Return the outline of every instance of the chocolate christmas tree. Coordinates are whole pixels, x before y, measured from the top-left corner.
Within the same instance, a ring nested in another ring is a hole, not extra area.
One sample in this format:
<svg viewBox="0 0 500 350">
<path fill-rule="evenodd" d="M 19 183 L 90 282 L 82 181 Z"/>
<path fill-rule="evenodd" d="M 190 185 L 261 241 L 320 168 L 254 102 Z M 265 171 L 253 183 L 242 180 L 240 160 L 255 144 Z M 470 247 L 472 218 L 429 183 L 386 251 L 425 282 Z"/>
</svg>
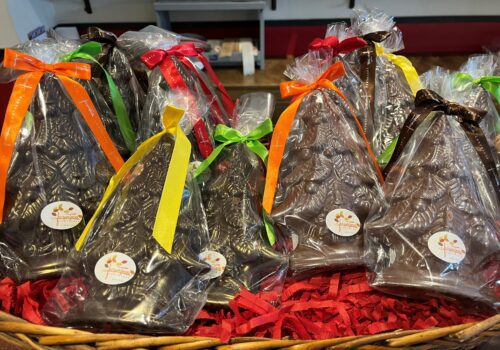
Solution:
<svg viewBox="0 0 500 350">
<path fill-rule="evenodd" d="M 206 245 L 209 234 L 198 188 L 189 175 L 185 186 L 171 254 L 164 250 L 152 235 L 160 200 L 175 141 L 172 135 L 166 134 L 161 137 L 156 145 L 128 170 L 98 214 L 81 249 L 70 256 L 68 273 L 64 274 L 44 312 L 45 317 L 51 322 L 74 326 L 116 330 L 132 330 L 151 333 L 160 332 L 182 332 L 187 329 L 205 302 L 207 281 L 200 278 L 200 274 L 209 271 L 210 267 L 199 260 L 199 255 Z M 79 288 L 68 288 L 68 285 L 79 285 Z"/>
<path fill-rule="evenodd" d="M 0 254 L 1 258 L 0 273 L 19 281 L 58 276 L 63 272 L 66 256 L 95 210 L 113 170 L 80 113 L 62 88 L 59 81 L 47 73 L 40 81 L 37 93 L 25 118 L 24 124 L 16 142 L 16 147 L 10 166 L 7 180 L 6 203 L 4 210 L 4 221 L 0 226 Z M 59 217 L 59 210 L 48 212 L 49 217 L 42 221 L 42 209 L 60 201 L 65 201 L 76 206 L 62 209 L 72 211 L 79 215 L 78 208 L 82 211 L 82 218 Z M 76 226 L 70 228 L 60 223 L 47 224 L 53 217 L 72 221 Z"/>
<path fill-rule="evenodd" d="M 263 163 L 257 155 L 251 151 L 244 142 L 227 145 L 210 166 L 210 178 L 203 187 L 202 191 L 210 234 L 210 244 L 208 249 L 222 254 L 227 262 L 223 275 L 211 284 L 209 291 L 208 302 L 215 304 L 224 304 L 231 300 L 242 286 L 253 292 L 275 289 L 279 291 L 282 286 L 288 265 L 288 258 L 272 248 L 268 241 L 262 215 L 262 194 L 264 186 L 265 168 Z M 242 96 L 240 100 L 244 102 L 237 106 L 238 113 L 236 129 L 246 134 L 258 127 L 259 122 L 272 115 L 273 103 L 270 94 L 255 93 Z M 245 102 L 251 107 L 257 105 L 256 110 L 245 110 Z M 270 108 L 266 110 L 270 98 Z"/>
<path fill-rule="evenodd" d="M 441 114 L 431 121 L 427 120 L 419 127 L 406 146 L 403 155 L 388 176 L 385 186 L 389 204 L 386 209 L 375 214 L 366 225 L 365 238 L 370 264 L 374 272 L 371 283 L 376 287 L 392 293 L 414 296 L 443 294 L 490 301 L 494 300 L 487 288 L 492 279 L 488 274 L 488 264 L 497 259 L 500 252 L 498 217 L 499 209 L 494 190 L 487 176 L 486 171 L 471 143 L 455 119 Z"/>
<path fill-rule="evenodd" d="M 371 207 L 376 208 L 380 205 L 382 194 L 372 160 L 369 158 L 365 143 L 353 125 L 353 118 L 345 102 L 332 90 L 320 89 L 312 92 L 302 100 L 289 136 L 280 171 L 280 180 L 272 215 L 277 224 L 297 241 L 297 245 L 291 256 L 291 270 L 296 275 L 302 275 L 315 270 L 346 268 L 362 265 L 362 233 L 364 221 Z"/>
</svg>

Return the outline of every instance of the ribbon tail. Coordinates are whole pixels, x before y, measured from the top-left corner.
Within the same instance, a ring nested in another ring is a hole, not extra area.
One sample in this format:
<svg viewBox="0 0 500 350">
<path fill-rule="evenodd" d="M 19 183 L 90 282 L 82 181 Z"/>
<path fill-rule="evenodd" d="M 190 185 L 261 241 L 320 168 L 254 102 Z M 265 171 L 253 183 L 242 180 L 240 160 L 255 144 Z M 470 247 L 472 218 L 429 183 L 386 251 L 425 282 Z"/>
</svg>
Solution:
<svg viewBox="0 0 500 350">
<path fill-rule="evenodd" d="M 76 52 L 66 56 L 65 59 L 70 60 L 76 58 L 82 58 L 97 64 L 105 74 L 109 89 L 114 111 L 116 116 L 119 129 L 127 148 L 130 152 L 134 152 L 137 146 L 136 143 L 136 136 L 132 126 L 122 97 L 111 75 L 93 56 L 85 52 Z M 87 49 L 91 49 L 98 50 L 92 53 L 97 54 L 100 52 L 101 48 L 100 44 L 93 42 L 89 42 L 82 45 L 82 48 Z M 84 47 L 84 45 L 92 43 L 94 44 L 89 47 Z"/>
<path fill-rule="evenodd" d="M 118 151 L 113 143 L 104 126 L 86 90 L 77 82 L 65 76 L 58 75 L 58 77 L 76 106 L 80 112 L 96 139 L 107 158 L 115 170 L 117 173 L 124 163 L 124 162 Z"/>
<path fill-rule="evenodd" d="M 400 55 L 396 55 L 387 53 L 383 53 L 383 55 L 393 62 L 397 66 L 402 70 L 414 96 L 415 96 L 418 90 L 422 89 L 422 85 L 420 81 L 419 76 L 416 70 L 410 61 L 405 57 Z"/>
<path fill-rule="evenodd" d="M 130 152 L 134 152 L 137 146 L 136 143 L 136 135 L 131 124 L 129 116 L 126 109 L 125 104 L 116 84 L 115 83 L 110 73 L 101 66 L 105 74 L 108 84 L 110 90 L 110 94 L 115 114 L 117 118 L 118 125 L 121 133 L 124 139 L 126 145 Z"/>
<path fill-rule="evenodd" d="M 273 205 L 280 168 L 281 163 L 287 139 L 296 114 L 302 100 L 305 95 L 300 95 L 296 100 L 283 111 L 276 124 L 272 137 L 269 152 L 267 166 L 267 171 L 263 196 L 263 208 L 267 213 L 271 213 Z"/>
<path fill-rule="evenodd" d="M 7 177 L 10 164 L 14 150 L 15 142 L 23 123 L 27 111 L 30 105 L 39 82 L 44 73 L 42 72 L 32 72 L 24 74 L 17 78 L 7 107 L 5 118 L 0 138 L 0 223 L 2 222 L 6 193 Z"/>
<path fill-rule="evenodd" d="M 247 141 L 247 147 L 261 159 L 267 167 L 268 153 L 269 155 L 267 148 L 259 141 L 257 140 Z"/>
<path fill-rule="evenodd" d="M 231 98 L 229 94 L 223 85 L 218 78 L 215 72 L 209 63 L 206 57 L 200 54 L 196 57 L 201 61 L 205 68 L 208 74 L 219 90 L 221 94 L 222 101 L 227 112 L 232 117 L 234 110 L 234 103 Z"/>
<path fill-rule="evenodd" d="M 273 225 L 272 224 L 264 208 L 262 211 L 262 217 L 264 224 L 264 225 L 266 232 L 267 237 L 271 246 L 273 246 L 276 242 L 276 236 Z"/>
<path fill-rule="evenodd" d="M 175 140 L 176 139 L 171 159 L 162 192 L 153 230 L 153 236 L 162 247 L 171 254 L 173 245 L 177 222 L 187 175 L 191 150 L 191 145 L 189 140 L 179 127 L 177 127 Z"/>
</svg>

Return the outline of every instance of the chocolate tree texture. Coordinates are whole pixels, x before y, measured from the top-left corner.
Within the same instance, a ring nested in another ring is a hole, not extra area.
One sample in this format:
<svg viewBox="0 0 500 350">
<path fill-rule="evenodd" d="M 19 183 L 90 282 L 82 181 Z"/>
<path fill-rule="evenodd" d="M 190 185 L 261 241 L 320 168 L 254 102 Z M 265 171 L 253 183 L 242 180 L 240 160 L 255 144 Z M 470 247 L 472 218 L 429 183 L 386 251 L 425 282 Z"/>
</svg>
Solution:
<svg viewBox="0 0 500 350">
<path fill-rule="evenodd" d="M 4 210 L 4 221 L 0 227 L 0 272 L 2 276 L 8 276 L 17 281 L 31 280 L 43 277 L 56 277 L 62 273 L 67 255 L 95 210 L 109 180 L 113 173 L 112 168 L 80 113 L 61 86 L 57 78 L 50 74 L 46 74 L 42 78 L 16 141 L 16 145 L 8 173 L 6 195 L 7 200 Z M 83 218 L 77 226 L 66 229 L 55 229 L 48 226 L 41 219 L 42 210 L 50 204 L 66 200 L 82 210 Z"/>
<path fill-rule="evenodd" d="M 305 276 L 313 271 L 356 267 L 363 264 L 363 240 L 362 233 L 364 222 L 371 208 L 376 208 L 381 204 L 382 194 L 373 163 L 368 154 L 366 145 L 354 124 L 353 117 L 344 101 L 332 90 L 318 89 L 306 96 L 302 101 L 287 141 L 279 176 L 279 185 L 272 213 L 277 226 L 289 234 L 297 245 L 291 255 L 290 266 L 293 275 Z"/>
<path fill-rule="evenodd" d="M 224 255 L 227 263 L 223 275 L 211 283 L 209 290 L 208 303 L 215 304 L 224 304 L 230 301 L 242 286 L 252 292 L 275 290 L 280 292 L 288 265 L 288 258 L 271 247 L 267 238 L 262 215 L 262 194 L 264 186 L 265 168 L 260 158 L 248 148 L 244 142 L 227 145 L 210 167 L 210 177 L 203 187 L 202 191 L 210 234 L 210 244 L 208 249 Z M 259 125 L 259 120 L 263 121 L 266 115 L 271 116 L 273 108 L 272 95 L 263 93 L 244 94 L 240 99 L 241 103 L 236 108 L 239 114 L 236 118 L 238 125 L 235 129 L 247 134 Z M 245 104 L 251 108 L 256 105 L 256 110 L 245 110 Z M 268 109 L 268 101 L 271 101 Z"/>
<path fill-rule="evenodd" d="M 396 294 L 409 296 L 442 295 L 470 298 L 488 302 L 494 302 L 495 269 L 490 268 L 499 262 L 500 255 L 498 199 L 479 156 L 454 116 L 439 113 L 430 115 L 417 129 L 404 149 L 402 155 L 389 173 L 384 187 L 387 195 L 387 206 L 380 211 L 375 211 L 365 227 L 366 247 L 372 271 L 371 283 L 374 287 Z"/>
<path fill-rule="evenodd" d="M 162 248 L 152 235 L 161 195 L 174 144 L 174 136 L 165 133 L 153 147 L 128 170 L 98 214 L 81 249 L 70 256 L 68 272 L 63 275 L 44 311 L 44 315 L 50 322 L 87 328 L 145 332 L 181 333 L 187 329 L 203 306 L 206 298 L 206 281 L 199 276 L 210 270 L 209 266 L 199 261 L 198 256 L 206 245 L 208 238 L 208 230 L 198 187 L 189 175 L 186 181 L 171 255 Z M 103 276 L 102 272 L 115 273 L 113 264 L 125 266 L 134 262 L 132 275 L 125 278 L 121 275 L 116 283 L 108 279 L 108 275 Z M 104 266 L 99 261 L 109 258 Z M 119 256 L 117 263 L 112 259 Z"/>
</svg>

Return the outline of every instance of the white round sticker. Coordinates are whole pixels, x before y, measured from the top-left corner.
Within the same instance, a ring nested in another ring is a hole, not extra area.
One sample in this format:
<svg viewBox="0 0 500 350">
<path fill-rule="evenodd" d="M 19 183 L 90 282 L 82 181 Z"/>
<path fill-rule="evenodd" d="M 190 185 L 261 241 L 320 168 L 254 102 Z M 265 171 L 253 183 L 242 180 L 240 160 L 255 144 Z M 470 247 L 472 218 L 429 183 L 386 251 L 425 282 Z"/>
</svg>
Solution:
<svg viewBox="0 0 500 350">
<path fill-rule="evenodd" d="M 78 225 L 83 219 L 83 213 L 80 207 L 73 203 L 68 201 L 56 201 L 58 202 L 53 202 L 44 207 L 40 214 L 42 222 L 47 226 L 53 229 L 59 230 L 63 230 L 70 229 Z"/>
<path fill-rule="evenodd" d="M 205 251 L 199 254 L 199 259 L 204 262 L 205 262 L 211 266 L 211 270 L 203 277 L 206 279 L 210 279 L 218 277 L 222 275 L 225 269 L 227 262 L 225 257 L 221 254 L 217 252 L 213 251 Z"/>
<path fill-rule="evenodd" d="M 136 265 L 132 258 L 125 254 L 118 252 L 112 252 L 105 255 L 99 259 L 95 266 L 95 276 L 102 283 L 110 285 L 117 285 L 125 283 L 132 279 L 136 272 Z"/>
<path fill-rule="evenodd" d="M 352 236 L 359 232 L 361 226 L 359 219 L 355 213 L 347 209 L 340 208 L 329 212 L 326 218 L 326 225 L 330 231 L 337 235 L 341 236 L 346 237 Z"/>
<path fill-rule="evenodd" d="M 428 247 L 432 254 L 444 261 L 450 263 L 458 263 L 463 260 L 466 254 L 466 249 L 464 244 L 460 237 L 453 233 L 446 231 L 441 231 L 433 234 L 428 240 Z"/>
</svg>

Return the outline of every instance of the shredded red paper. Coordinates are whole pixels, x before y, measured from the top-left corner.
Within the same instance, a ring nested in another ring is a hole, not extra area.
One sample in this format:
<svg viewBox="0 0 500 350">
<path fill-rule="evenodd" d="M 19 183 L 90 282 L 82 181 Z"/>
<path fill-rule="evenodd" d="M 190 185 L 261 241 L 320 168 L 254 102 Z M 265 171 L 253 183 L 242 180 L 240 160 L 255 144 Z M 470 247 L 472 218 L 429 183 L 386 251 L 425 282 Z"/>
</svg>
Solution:
<svg viewBox="0 0 500 350">
<path fill-rule="evenodd" d="M 286 282 L 278 307 L 269 303 L 266 293 L 255 295 L 243 289 L 229 304 L 229 309 L 203 310 L 187 334 L 192 335 L 219 337 L 224 341 L 236 336 L 257 336 L 270 337 L 278 339 L 286 336 L 295 339 L 322 339 L 345 336 L 360 335 L 369 335 L 399 329 L 420 329 L 438 326 L 440 327 L 472 322 L 485 318 L 489 315 L 466 313 L 457 305 L 445 299 L 412 300 L 388 295 L 372 289 L 369 285 L 364 271 L 348 271 L 312 277 L 306 280 L 297 281 L 291 280 Z"/>
<path fill-rule="evenodd" d="M 35 324 L 44 324 L 40 311 L 45 304 L 51 291 L 55 286 L 57 282 L 57 279 L 44 279 L 33 282 L 29 281 L 17 286 L 11 278 L 5 278 L 0 281 L 0 293 L 1 309 L 4 311 L 20 317 Z"/>
</svg>

